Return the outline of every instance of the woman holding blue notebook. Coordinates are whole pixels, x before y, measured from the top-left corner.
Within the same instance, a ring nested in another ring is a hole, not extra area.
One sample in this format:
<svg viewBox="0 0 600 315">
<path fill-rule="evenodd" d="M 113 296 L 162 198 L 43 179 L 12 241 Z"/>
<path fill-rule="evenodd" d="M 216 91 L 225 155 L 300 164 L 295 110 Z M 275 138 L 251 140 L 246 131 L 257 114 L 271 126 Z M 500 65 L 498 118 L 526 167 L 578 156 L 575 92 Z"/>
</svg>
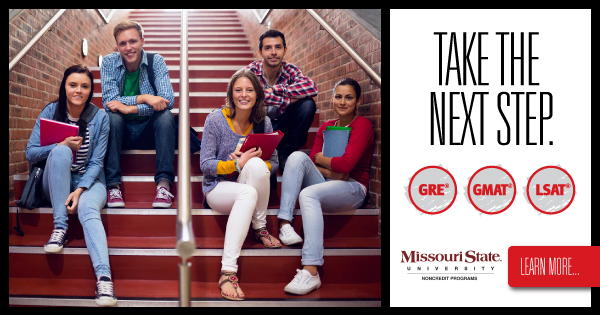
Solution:
<svg viewBox="0 0 600 315">
<path fill-rule="evenodd" d="M 324 264 L 323 255 L 324 248 L 323 241 L 323 212 L 340 212 L 359 208 L 365 200 L 368 189 L 370 169 L 374 145 L 374 133 L 372 124 L 368 119 L 357 115 L 357 108 L 360 103 L 361 89 L 359 84 L 351 78 L 344 78 L 335 85 L 333 96 L 333 107 L 339 118 L 323 123 L 317 133 L 310 155 L 297 151 L 289 156 L 282 179 L 281 206 L 278 214 L 280 231 L 280 239 L 283 244 L 290 245 L 302 242 L 301 237 L 296 233 L 291 225 L 296 200 L 298 200 L 301 211 L 305 239 L 302 251 L 302 261 L 303 269 L 298 269 L 294 279 L 283 289 L 289 293 L 303 295 L 321 287 L 321 283 L 317 269 Z M 324 132 L 329 126 L 350 127 L 350 133 L 343 155 L 335 157 L 323 156 Z"/>
</svg>

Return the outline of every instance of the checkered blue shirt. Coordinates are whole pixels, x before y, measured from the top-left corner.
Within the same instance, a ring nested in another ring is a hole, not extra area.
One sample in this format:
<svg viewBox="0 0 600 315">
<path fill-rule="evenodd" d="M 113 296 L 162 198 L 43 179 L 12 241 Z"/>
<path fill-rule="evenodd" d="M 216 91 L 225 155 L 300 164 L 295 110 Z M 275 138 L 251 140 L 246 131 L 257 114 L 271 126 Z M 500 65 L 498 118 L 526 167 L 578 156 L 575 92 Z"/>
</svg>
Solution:
<svg viewBox="0 0 600 315">
<path fill-rule="evenodd" d="M 140 104 L 136 104 L 136 100 L 137 96 L 122 96 L 124 87 L 124 81 L 126 68 L 123 62 L 122 56 L 117 51 L 104 57 L 102 63 L 101 68 L 102 102 L 104 107 L 108 112 L 107 103 L 111 101 L 116 100 L 127 106 L 137 105 L 139 116 L 151 116 L 154 112 L 153 107 L 145 103 Z M 155 81 L 155 85 L 158 91 L 155 93 L 149 81 L 147 71 L 148 63 L 147 54 L 142 48 L 142 58 L 139 82 L 140 86 L 140 93 L 160 96 L 169 101 L 166 108 L 172 111 L 174 104 L 174 92 L 171 84 L 167 66 L 162 56 L 157 53 L 154 57 L 154 63 L 153 68 Z"/>
<path fill-rule="evenodd" d="M 292 98 L 299 99 L 316 96 L 318 92 L 316 84 L 308 77 L 302 74 L 301 70 L 296 66 L 290 63 L 282 62 L 280 70 L 277 75 L 275 84 L 272 87 L 274 93 L 265 92 L 265 105 L 270 106 L 275 106 L 279 107 L 278 114 L 282 114 L 290 103 Z M 270 87 L 263 75 L 262 59 L 254 62 L 244 68 L 254 72 L 258 77 L 264 90 Z"/>
</svg>

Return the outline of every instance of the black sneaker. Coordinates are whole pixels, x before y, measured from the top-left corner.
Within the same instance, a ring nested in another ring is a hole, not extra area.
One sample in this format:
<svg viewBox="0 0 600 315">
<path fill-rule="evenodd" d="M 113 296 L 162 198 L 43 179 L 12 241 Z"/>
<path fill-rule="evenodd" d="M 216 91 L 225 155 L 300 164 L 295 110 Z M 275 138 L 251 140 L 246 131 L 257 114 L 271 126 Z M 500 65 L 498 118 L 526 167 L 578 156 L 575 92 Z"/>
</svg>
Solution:
<svg viewBox="0 0 600 315">
<path fill-rule="evenodd" d="M 112 306 L 117 303 L 117 299 L 114 293 L 113 283 L 109 276 L 101 276 L 98 281 L 96 285 L 96 291 L 95 289 L 96 298 L 95 300 L 98 305 L 103 306 Z"/>
<path fill-rule="evenodd" d="M 58 229 L 54 229 L 48 242 L 44 245 L 45 252 L 50 253 L 55 253 L 61 251 L 66 240 L 66 238 L 67 230 L 65 230 L 61 228 L 56 228 Z"/>
</svg>

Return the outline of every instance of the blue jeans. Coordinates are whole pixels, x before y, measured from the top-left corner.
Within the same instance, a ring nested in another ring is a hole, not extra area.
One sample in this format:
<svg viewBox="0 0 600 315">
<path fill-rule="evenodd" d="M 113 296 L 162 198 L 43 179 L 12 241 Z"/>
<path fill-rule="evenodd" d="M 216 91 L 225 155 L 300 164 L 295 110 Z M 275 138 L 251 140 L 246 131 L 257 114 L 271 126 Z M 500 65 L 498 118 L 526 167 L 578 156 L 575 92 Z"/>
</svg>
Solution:
<svg viewBox="0 0 600 315">
<path fill-rule="evenodd" d="M 81 194 L 78 202 L 77 213 L 83 229 L 86 246 L 90 255 L 96 276 L 105 275 L 111 275 L 110 269 L 106 234 L 101 220 L 100 211 L 105 206 L 107 195 L 106 186 L 97 178 L 92 186 Z M 67 230 L 68 226 L 67 208 L 64 204 L 70 193 L 74 191 L 83 175 L 71 174 L 72 150 L 65 145 L 57 145 L 50 153 L 47 159 L 42 181 L 44 196 L 52 202 L 54 221 L 54 228 L 62 228 Z"/>
<path fill-rule="evenodd" d="M 324 249 L 323 240 L 324 231 L 323 212 L 338 212 L 356 209 L 362 205 L 365 195 L 361 185 L 351 178 L 346 181 L 325 178 L 306 154 L 298 150 L 289 156 L 287 162 L 287 171 L 283 173 L 280 209 L 277 218 L 292 222 L 295 203 L 298 198 L 302 216 L 304 235 L 304 243 L 302 251 L 302 265 L 319 266 L 323 265 L 323 253 Z"/>
<path fill-rule="evenodd" d="M 122 149 L 156 150 L 156 166 L 155 181 L 158 185 L 159 180 L 166 179 L 172 187 L 174 179 L 174 155 L 176 136 L 176 128 L 173 116 L 170 110 L 166 109 L 162 111 L 156 112 L 146 121 L 129 121 L 125 120 L 123 114 L 119 112 L 107 111 L 110 122 L 110 130 L 105 162 L 105 170 L 107 187 L 113 186 L 121 184 L 121 178 L 120 155 Z"/>
<path fill-rule="evenodd" d="M 284 133 L 284 135 L 277 148 L 278 154 L 286 157 L 294 151 L 298 150 L 306 143 L 308 131 L 313 122 L 316 111 L 316 105 L 312 97 L 306 97 L 308 98 L 301 99 L 290 105 L 286 108 L 283 114 L 272 121 L 273 131 L 280 130 Z"/>
</svg>

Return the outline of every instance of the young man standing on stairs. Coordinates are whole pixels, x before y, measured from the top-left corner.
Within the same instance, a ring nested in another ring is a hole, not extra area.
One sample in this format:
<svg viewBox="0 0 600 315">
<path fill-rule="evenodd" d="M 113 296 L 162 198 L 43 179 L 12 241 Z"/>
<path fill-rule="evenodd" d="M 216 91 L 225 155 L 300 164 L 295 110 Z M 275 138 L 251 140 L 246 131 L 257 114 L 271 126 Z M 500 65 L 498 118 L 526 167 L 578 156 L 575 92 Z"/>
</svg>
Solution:
<svg viewBox="0 0 600 315">
<path fill-rule="evenodd" d="M 280 130 L 285 134 L 277 148 L 280 170 L 283 175 L 286 160 L 291 153 L 298 150 L 306 143 L 308 131 L 313 121 L 316 110 L 316 105 L 312 97 L 316 96 L 318 92 L 316 85 L 312 80 L 303 74 L 297 66 L 283 61 L 287 48 L 284 34 L 276 30 L 268 30 L 259 36 L 259 51 L 263 60 L 255 61 L 246 67 L 257 75 L 265 91 L 265 105 L 273 126 L 273 130 Z"/>
<path fill-rule="evenodd" d="M 110 132 L 105 164 L 108 195 L 107 207 L 124 207 L 124 202 L 120 188 L 121 180 L 120 155 L 122 149 L 156 150 L 156 171 L 154 179 L 157 186 L 153 207 L 170 208 L 174 197 L 170 192 L 174 179 L 174 156 L 176 128 L 172 113 L 174 94 L 166 64 L 162 56 L 147 54 L 142 48 L 144 44 L 143 32 L 140 24 L 134 21 L 124 20 L 114 27 L 114 35 L 118 52 L 107 55 L 103 60 L 101 67 L 102 101 L 110 120 Z"/>
</svg>

